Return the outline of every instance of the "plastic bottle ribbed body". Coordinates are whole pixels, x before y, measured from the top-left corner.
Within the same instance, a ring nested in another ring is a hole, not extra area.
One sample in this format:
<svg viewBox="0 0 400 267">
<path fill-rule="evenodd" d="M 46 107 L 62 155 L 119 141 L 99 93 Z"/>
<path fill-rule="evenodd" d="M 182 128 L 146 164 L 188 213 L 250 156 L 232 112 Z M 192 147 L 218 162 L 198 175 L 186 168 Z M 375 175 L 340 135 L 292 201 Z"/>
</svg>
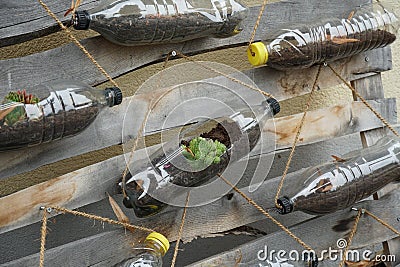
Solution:
<svg viewBox="0 0 400 267">
<path fill-rule="evenodd" d="M 234 0 L 170 0 L 166 1 L 122 0 L 116 1 L 105 1 L 103 5 L 89 12 L 89 28 L 98 32 L 110 41 L 122 45 L 136 45 L 156 43 L 181 42 L 193 39 L 212 36 L 217 37 L 228 37 L 236 34 L 240 32 L 241 28 L 240 24 L 247 14 L 247 9 L 242 5 Z"/>
<path fill-rule="evenodd" d="M 8 101 L 0 106 L 0 110 L 4 115 L 0 121 L 0 150 L 10 149 L 40 144 L 74 135 L 84 130 L 93 122 L 100 110 L 104 107 L 115 105 L 113 91 L 96 89 L 76 81 L 60 81 L 50 84 L 38 86 L 29 91 L 29 93 L 37 93 L 42 96 L 47 93 L 47 97 L 40 97 L 38 103 L 24 103 Z"/>
<path fill-rule="evenodd" d="M 319 166 L 311 168 L 298 178 L 304 181 L 303 188 L 289 200 L 292 205 L 294 210 L 298 210 L 313 214 L 320 214 L 329 213 L 349 207 L 356 202 L 365 198 L 371 195 L 393 181 L 400 180 L 400 140 L 397 138 L 385 137 L 372 146 L 343 156 L 343 161 L 329 163 Z"/>
<path fill-rule="evenodd" d="M 279 69 L 298 68 L 307 68 L 315 64 L 332 61 L 354 55 L 369 50 L 385 46 L 390 44 L 395 41 L 397 32 L 399 27 L 399 18 L 393 13 L 383 8 L 380 4 L 376 3 L 369 9 L 366 7 L 359 8 L 350 18 L 334 18 L 316 23 L 313 25 L 306 25 L 282 30 L 276 36 L 265 42 L 268 53 L 267 65 L 273 68 Z"/>
<path fill-rule="evenodd" d="M 150 240 L 146 240 L 142 247 L 138 247 L 134 249 L 134 254 L 132 257 L 117 264 L 113 267 L 162 267 L 162 259 L 163 253 L 160 245 L 156 242 Z"/>
<path fill-rule="evenodd" d="M 180 136 L 178 141 L 174 139 L 149 156 L 150 161 L 141 162 L 132 167 L 136 172 L 127 174 L 125 188 L 128 198 L 123 200 L 126 207 L 133 208 L 137 217 L 145 217 L 157 213 L 169 204 L 171 199 L 175 198 L 183 193 L 182 189 L 175 186 L 188 187 L 198 186 L 205 183 L 226 169 L 229 164 L 236 161 L 250 153 L 259 141 L 264 122 L 279 112 L 279 103 L 275 100 L 269 99 L 252 111 L 248 110 L 235 113 L 228 117 L 224 117 L 213 120 L 208 120 L 198 123 Z M 208 152 L 203 148 L 199 147 L 199 153 L 211 153 L 209 162 L 207 157 L 203 163 L 200 159 L 189 160 L 185 154 L 190 153 L 179 145 L 186 144 L 188 148 L 190 141 L 199 136 L 211 142 L 217 141 L 225 146 L 225 150 L 215 161 L 215 151 Z M 212 129 L 206 131 L 202 129 Z"/>
</svg>

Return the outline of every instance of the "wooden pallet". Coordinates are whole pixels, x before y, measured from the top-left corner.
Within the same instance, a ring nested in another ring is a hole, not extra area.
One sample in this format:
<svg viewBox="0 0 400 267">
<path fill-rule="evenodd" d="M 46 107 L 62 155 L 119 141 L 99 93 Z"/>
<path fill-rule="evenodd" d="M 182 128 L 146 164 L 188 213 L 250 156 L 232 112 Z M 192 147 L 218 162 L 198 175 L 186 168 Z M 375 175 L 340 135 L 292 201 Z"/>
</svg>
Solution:
<svg viewBox="0 0 400 267">
<path fill-rule="evenodd" d="M 110 214 L 105 192 L 110 193 L 121 204 L 121 195 L 117 194 L 116 185 L 125 167 L 124 155 L 119 155 L 0 198 L 0 240 L 13 240 L 3 244 L 29 251 L 35 246 L 39 250 L 38 234 L 41 217 L 40 206 L 56 205 L 72 209 L 80 209 L 97 213 Z M 301 174 L 303 168 L 329 160 L 332 154 L 339 155 L 363 146 L 370 146 L 388 132 L 380 121 L 360 102 L 355 98 L 353 102 L 319 109 L 309 113 L 301 137 L 283 192 L 290 194 L 296 187 L 296 177 Z M 107 113 L 101 113 L 94 123 L 82 133 L 74 137 L 32 148 L 0 153 L 0 180 L 22 173 L 29 180 L 29 172 L 42 166 L 93 151 L 121 144 L 128 136 L 121 136 L 123 117 L 131 97 L 125 97 L 123 103 Z M 119 47 L 99 37 L 88 38 L 82 42 L 112 77 L 116 77 L 163 60 L 168 52 L 176 50 L 188 55 L 246 45 L 259 10 L 257 6 L 251 7 L 244 32 L 234 37 L 226 39 L 208 38 L 177 44 L 137 47 Z M 40 83 L 60 78 L 77 78 L 94 86 L 107 81 L 73 43 L 50 50 L 23 57 L 0 61 L 0 86 L 7 87 L 10 83 L 17 88 L 27 87 L 32 83 Z M 108 228 L 91 236 L 63 244 L 55 241 L 46 252 L 45 266 L 109 266 L 129 256 L 131 252 L 130 244 L 141 239 L 145 233 L 128 233 L 122 229 Z M 397 124 L 396 98 L 385 98 L 380 73 L 392 69 L 391 49 L 386 47 L 361 54 L 332 64 L 368 101 L 391 124 Z M 188 241 L 201 236 L 213 236 L 266 218 L 236 193 L 230 201 L 224 197 L 210 204 L 188 210 L 183 240 Z M 278 29 L 283 23 L 292 21 L 303 23 L 316 17 L 349 13 L 358 5 L 365 4 L 368 0 L 355 0 L 350 3 L 339 0 L 291 0 L 269 4 L 256 35 L 257 41 Z M 292 143 L 296 133 L 295 128 L 302 115 L 301 113 L 275 119 L 275 126 L 268 124 L 265 132 L 272 131 L 277 135 L 274 166 L 259 189 L 250 193 L 246 187 L 251 178 L 265 179 L 265 173 L 255 173 L 251 170 L 247 170 L 241 182 L 244 191 L 262 206 L 269 207 L 274 200 L 276 190 Z M 21 4 L 8 4 L 0 10 L 2 25 L 0 32 L 0 46 L 14 44 L 54 32 L 58 28 L 34 0 Z M 319 250 L 334 247 L 338 238 L 345 238 L 349 231 L 334 231 L 332 227 L 339 221 L 351 220 L 356 214 L 348 209 L 330 215 L 315 217 L 298 212 L 285 216 L 274 215 L 313 248 Z M 310 82 L 314 79 L 317 67 L 293 71 L 278 71 L 264 67 L 244 71 L 260 89 L 272 94 L 281 102 L 310 93 Z M 239 256 L 243 264 L 250 264 L 257 258 L 256 252 L 267 244 L 275 249 L 302 249 L 297 243 L 269 221 L 262 221 L 269 234 L 256 240 L 193 264 L 193 266 L 234 266 Z M 399 240 L 392 240 L 397 236 L 368 217 L 363 217 L 351 248 L 377 247 L 385 241 L 384 247 L 400 259 Z M 366 208 L 400 230 L 399 218 L 400 194 L 394 185 L 381 192 L 384 196 L 378 200 L 370 200 L 355 205 Z M 170 207 L 159 215 L 143 220 L 135 219 L 131 210 L 124 210 L 132 218 L 132 223 L 156 229 L 166 235 L 170 241 L 176 241 L 183 209 Z M 75 217 L 59 215 L 50 236 L 61 240 L 67 231 L 73 231 L 75 237 L 89 224 L 78 224 Z M 10 253 L 0 258 L 0 266 L 29 266 L 39 264 L 37 252 L 15 260 Z M 164 116 L 172 108 L 164 104 L 153 111 L 157 115 L 148 129 L 147 135 L 160 132 Z M 132 133 L 137 133 L 152 96 L 146 94 L 134 99 L 144 108 L 134 116 L 137 122 L 133 126 Z M 322 91 L 340 83 L 327 67 L 323 69 L 318 85 Z M 48 5 L 60 15 L 68 4 L 59 0 L 48 0 Z M 249 163 L 254 165 L 258 159 L 271 156 L 270 152 L 261 152 L 257 146 Z M 246 162 L 240 161 L 233 166 L 233 171 L 242 171 Z M 146 157 L 146 150 L 137 150 L 136 159 Z M 224 80 L 230 88 L 234 89 L 239 85 L 229 80 Z M 21 16 L 29 7 L 34 9 L 29 16 Z M 88 8 L 96 5 L 98 1 L 87 1 Z M 206 81 L 212 82 L 227 78 L 215 77 Z M 324 261 L 321 265 L 334 265 L 339 263 Z M 184 124 L 177 123 L 168 127 L 177 128 Z M 34 237 L 27 236 L 33 231 L 38 231 Z"/>
</svg>

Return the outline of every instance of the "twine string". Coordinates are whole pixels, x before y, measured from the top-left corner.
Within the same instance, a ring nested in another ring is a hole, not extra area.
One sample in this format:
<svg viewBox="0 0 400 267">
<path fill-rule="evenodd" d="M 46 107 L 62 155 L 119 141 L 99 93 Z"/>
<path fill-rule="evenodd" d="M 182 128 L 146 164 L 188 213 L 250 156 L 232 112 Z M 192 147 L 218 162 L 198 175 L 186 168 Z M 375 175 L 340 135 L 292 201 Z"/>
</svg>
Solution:
<svg viewBox="0 0 400 267">
<path fill-rule="evenodd" d="M 277 208 L 281 208 L 278 202 L 279 197 L 284 184 L 284 182 L 289 170 L 298 142 L 299 141 L 301 132 L 304 125 L 306 116 L 311 105 L 313 101 L 313 98 L 314 94 L 321 71 L 323 65 L 319 65 L 313 85 L 302 117 L 297 128 L 297 130 L 295 138 L 285 167 L 282 177 L 278 186 L 277 192 L 275 198 L 275 204 Z"/>
<path fill-rule="evenodd" d="M 47 233 L 47 209 L 45 209 L 43 210 L 42 219 L 41 232 L 41 236 L 40 240 L 41 240 L 40 246 L 39 261 L 39 267 L 43 267 L 44 265 L 45 248 Z"/>
<path fill-rule="evenodd" d="M 96 215 L 78 211 L 74 210 L 67 209 L 62 207 L 54 206 L 49 206 L 51 207 L 46 207 L 46 209 L 49 208 L 58 212 L 71 214 L 77 216 L 81 216 L 90 219 L 95 220 L 113 225 L 117 225 L 122 226 L 128 229 L 135 229 L 150 233 L 155 231 L 156 230 L 152 229 L 146 227 L 134 225 L 127 223 L 114 220 L 109 218 L 103 217 Z"/>
<path fill-rule="evenodd" d="M 346 247 L 343 254 L 343 257 L 339 265 L 339 267 L 343 267 L 345 263 L 346 259 L 347 260 L 346 256 L 350 247 L 352 241 L 354 237 L 357 230 L 358 224 L 362 214 L 362 210 L 358 210 L 358 213 L 355 219 L 354 224 L 351 231 L 347 241 Z"/>
<path fill-rule="evenodd" d="M 355 88 L 338 73 L 330 64 L 327 64 L 327 65 L 335 75 L 337 77 L 357 96 L 362 102 L 365 106 L 367 106 L 382 123 L 397 136 L 400 137 L 400 134 L 392 127 L 385 118 L 368 103 L 365 99 L 365 98 L 360 95 Z"/>
<path fill-rule="evenodd" d="M 95 59 L 89 52 L 79 41 L 72 33 L 58 18 L 51 10 L 42 0 L 38 0 L 38 1 L 45 10 L 57 23 L 70 39 L 70 40 L 74 42 L 76 46 L 81 49 L 81 50 L 90 60 L 98 69 L 115 87 L 119 87 L 118 85 L 106 71 Z"/>
<path fill-rule="evenodd" d="M 158 102 L 154 103 L 151 102 L 147 111 L 146 112 L 145 117 L 140 126 L 135 140 L 131 150 L 131 153 L 127 162 L 124 170 L 122 176 L 122 192 L 125 199 L 127 196 L 125 182 L 126 184 L 126 177 L 128 173 L 129 169 L 129 167 L 133 159 L 133 157 L 137 148 L 138 144 L 140 138 L 143 137 L 144 132 L 144 128 L 147 122 L 151 112 L 157 103 Z M 167 56 L 162 68 L 162 70 L 165 70 L 169 61 L 171 54 L 170 52 Z M 159 82 L 158 80 L 157 88 L 160 88 L 161 84 L 162 76 L 163 72 L 161 72 Z"/>
<path fill-rule="evenodd" d="M 187 210 L 188 205 L 190 197 L 190 190 L 187 194 L 185 206 L 182 215 L 181 222 L 176 243 L 173 256 L 171 263 L 171 267 L 174 267 L 175 265 L 179 249 L 180 240 L 182 239 L 183 232 L 184 226 Z"/>
<path fill-rule="evenodd" d="M 257 30 L 261 21 L 261 19 L 265 9 L 268 2 L 268 0 L 264 0 L 259 12 L 258 16 L 255 23 L 249 42 L 249 48 L 251 52 L 251 45 L 254 41 L 256 33 Z"/>
<path fill-rule="evenodd" d="M 400 236 L 400 232 L 397 230 L 395 228 L 385 221 L 381 219 L 369 211 L 364 209 L 364 213 L 368 215 L 380 223 L 384 226 L 389 229 L 393 232 L 399 236 Z"/>
<path fill-rule="evenodd" d="M 272 216 L 260 206 L 252 199 L 249 197 L 228 180 L 220 174 L 217 175 L 234 190 L 240 195 L 250 204 L 263 214 L 285 232 L 297 242 L 306 249 L 310 251 L 314 250 L 293 233 L 286 227 Z"/>
<path fill-rule="evenodd" d="M 178 56 L 182 58 L 192 62 L 210 71 L 220 75 L 231 80 L 232 81 L 250 89 L 256 91 L 265 96 L 269 98 L 273 98 L 273 95 L 270 94 L 240 80 L 236 78 L 232 77 L 227 74 L 220 71 L 212 67 L 208 66 L 202 62 L 198 61 L 195 60 L 186 55 L 181 52 L 177 51 L 174 51 Z"/>
</svg>

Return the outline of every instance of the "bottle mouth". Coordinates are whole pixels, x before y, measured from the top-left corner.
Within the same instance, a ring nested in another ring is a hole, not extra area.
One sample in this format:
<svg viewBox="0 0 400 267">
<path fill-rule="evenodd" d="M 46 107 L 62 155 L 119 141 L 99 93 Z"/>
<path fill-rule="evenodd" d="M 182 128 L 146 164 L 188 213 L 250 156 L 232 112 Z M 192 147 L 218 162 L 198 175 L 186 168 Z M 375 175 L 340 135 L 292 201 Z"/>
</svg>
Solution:
<svg viewBox="0 0 400 267">
<path fill-rule="evenodd" d="M 89 28 L 90 22 L 90 18 L 89 13 L 85 10 L 83 11 L 77 11 L 75 12 L 72 20 L 72 24 L 75 30 L 86 30 Z"/>
<path fill-rule="evenodd" d="M 110 88 L 106 88 L 105 90 L 107 95 L 108 101 L 108 103 L 110 107 L 121 104 L 123 97 L 121 90 L 117 87 L 112 87 Z"/>
</svg>

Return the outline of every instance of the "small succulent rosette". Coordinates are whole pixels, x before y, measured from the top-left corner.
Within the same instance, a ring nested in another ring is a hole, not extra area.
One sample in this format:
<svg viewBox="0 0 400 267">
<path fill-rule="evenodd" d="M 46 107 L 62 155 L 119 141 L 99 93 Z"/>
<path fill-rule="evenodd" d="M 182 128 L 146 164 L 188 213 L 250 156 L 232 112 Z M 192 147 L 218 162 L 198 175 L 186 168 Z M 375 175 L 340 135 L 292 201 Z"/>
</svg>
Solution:
<svg viewBox="0 0 400 267">
<path fill-rule="evenodd" d="M 41 113 L 37 104 L 39 103 L 39 98 L 31 94 L 29 94 L 24 90 L 19 90 L 15 92 L 9 92 L 5 97 L 0 106 L 0 126 L 10 126 L 14 125 L 19 122 L 25 121 L 27 118 L 32 119 L 37 118 Z"/>
<path fill-rule="evenodd" d="M 226 146 L 217 140 L 210 139 L 201 137 L 196 137 L 191 140 L 188 145 L 182 145 L 183 151 L 182 153 L 189 162 L 193 169 L 197 170 L 206 168 L 212 164 L 217 164 L 221 161 L 221 157 L 226 151 Z"/>
</svg>

